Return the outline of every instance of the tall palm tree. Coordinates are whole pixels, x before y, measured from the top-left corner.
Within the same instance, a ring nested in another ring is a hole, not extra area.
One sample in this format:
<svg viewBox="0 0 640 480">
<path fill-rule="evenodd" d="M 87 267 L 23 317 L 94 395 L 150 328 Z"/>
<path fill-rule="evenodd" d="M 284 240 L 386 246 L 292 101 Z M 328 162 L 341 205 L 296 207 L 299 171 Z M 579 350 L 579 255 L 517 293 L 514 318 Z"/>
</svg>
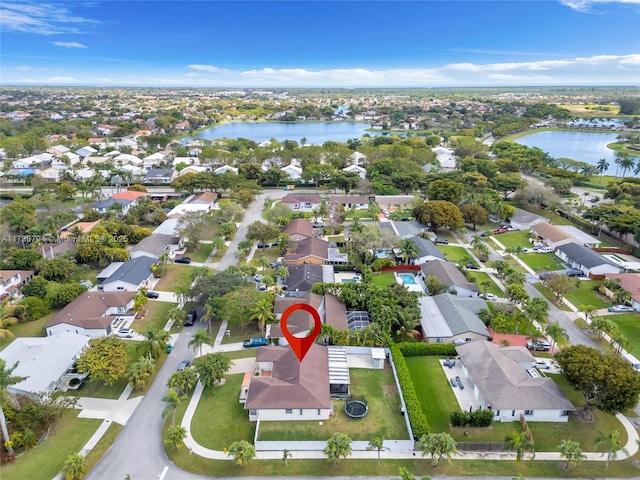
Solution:
<svg viewBox="0 0 640 480">
<path fill-rule="evenodd" d="M 553 351 L 555 344 L 562 338 L 567 338 L 567 333 L 565 329 L 560 326 L 559 322 L 554 322 L 546 326 L 545 332 L 552 340 L 551 350 Z"/>
<path fill-rule="evenodd" d="M 248 319 L 257 321 L 258 326 L 264 337 L 264 330 L 267 323 L 270 322 L 275 321 L 275 316 L 272 305 L 271 296 L 269 295 L 256 302 L 252 310 L 252 314 Z"/>
<path fill-rule="evenodd" d="M 385 449 L 384 444 L 385 439 L 383 437 L 377 436 L 369 440 L 369 442 L 367 448 L 369 450 L 376 450 L 377 452 L 377 463 L 379 466 L 380 462 L 380 455 L 382 450 Z"/>
<path fill-rule="evenodd" d="M 619 163 L 619 165 L 622 170 L 622 176 L 624 177 L 626 176 L 626 172 L 634 167 L 635 163 L 633 159 L 627 154 L 622 154 L 621 157 L 622 157 Z"/>
<path fill-rule="evenodd" d="M 3 404 L 2 398 L 7 394 L 6 390 L 8 386 L 19 383 L 25 379 L 25 377 L 14 376 L 13 371 L 18 367 L 18 361 L 11 367 L 7 368 L 5 360 L 0 358 L 0 427 L 4 441 L 4 443 L 7 447 L 9 455 L 13 455 L 14 452 L 10 440 L 6 420 L 2 406 Z"/>
<path fill-rule="evenodd" d="M 519 432 L 514 431 L 510 435 L 506 437 L 505 442 L 505 447 L 510 450 L 516 450 L 516 462 L 522 460 L 525 451 L 530 451 L 534 453 L 531 459 L 535 458 L 534 445 L 531 441 L 525 431 Z"/>
<path fill-rule="evenodd" d="M 410 259 L 415 258 L 419 255 L 420 251 L 418 247 L 413 240 L 409 239 L 403 239 L 398 243 L 398 247 L 400 251 L 401 257 L 406 265 L 409 263 Z"/>
<path fill-rule="evenodd" d="M 292 452 L 291 451 L 287 449 L 283 449 L 283 454 L 282 458 L 285 463 L 285 467 L 288 466 L 288 458 L 289 460 L 292 456 Z"/>
<path fill-rule="evenodd" d="M 403 310 L 397 312 L 397 317 L 395 321 L 398 328 L 395 331 L 396 335 L 400 337 L 402 344 L 406 338 L 415 338 L 420 333 L 415 329 L 420 323 L 418 319 L 413 315 Z"/>
<path fill-rule="evenodd" d="M 198 328 L 190 340 L 188 344 L 189 347 L 193 347 L 194 351 L 199 350 L 199 356 L 202 356 L 202 346 L 206 344 L 207 345 L 213 345 L 214 340 L 212 335 L 206 330 Z"/>
<path fill-rule="evenodd" d="M 166 403 L 167 405 L 161 414 L 164 419 L 171 411 L 172 415 L 172 425 L 176 424 L 175 423 L 175 418 L 176 410 L 180 403 L 188 397 L 185 395 L 180 395 L 177 391 L 172 388 L 170 388 L 167 392 L 162 398 L 162 401 Z"/>
<path fill-rule="evenodd" d="M 147 356 L 152 359 L 158 359 L 162 351 L 166 348 L 167 342 L 170 336 L 168 331 L 162 330 L 149 330 L 143 333 L 145 339 L 140 343 L 139 348 L 143 353 L 143 355 Z"/>
<path fill-rule="evenodd" d="M 14 336 L 13 332 L 8 329 L 9 326 L 13 325 L 18 322 L 18 319 L 15 317 L 14 306 L 2 302 L 0 305 L 0 338 L 6 338 Z"/>
<path fill-rule="evenodd" d="M 627 451 L 623 447 L 623 445 L 619 439 L 620 432 L 616 430 L 609 432 L 599 430 L 595 440 L 595 444 L 597 448 L 601 449 L 602 452 L 607 454 L 605 469 L 607 469 L 610 461 L 616 459 L 618 451 L 622 450 L 625 454 Z"/>
</svg>

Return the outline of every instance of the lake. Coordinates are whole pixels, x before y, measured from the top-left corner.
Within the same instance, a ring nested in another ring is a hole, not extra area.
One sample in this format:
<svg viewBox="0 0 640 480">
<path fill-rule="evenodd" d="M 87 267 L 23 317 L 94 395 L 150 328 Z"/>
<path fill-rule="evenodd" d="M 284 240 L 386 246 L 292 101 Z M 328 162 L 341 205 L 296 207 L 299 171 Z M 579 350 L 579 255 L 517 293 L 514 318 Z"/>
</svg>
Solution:
<svg viewBox="0 0 640 480">
<path fill-rule="evenodd" d="M 618 135 L 617 133 L 583 132 L 575 131 L 542 131 L 525 135 L 514 140 L 514 142 L 531 147 L 537 147 L 547 153 L 554 158 L 567 158 L 588 163 L 595 166 L 600 158 L 606 158 L 610 165 L 609 172 L 615 171 L 615 151 L 607 148 L 608 144 L 616 142 Z"/>
<path fill-rule="evenodd" d="M 206 129 L 193 137 L 183 139 L 181 143 L 186 144 L 192 139 L 199 138 L 209 140 L 224 138 L 236 139 L 240 137 L 250 139 L 259 143 L 274 138 L 279 141 L 294 140 L 300 143 L 301 139 L 305 138 L 307 144 L 321 145 L 327 141 L 345 142 L 350 139 L 358 139 L 366 133 L 365 129 L 370 128 L 370 123 L 337 121 L 335 122 L 298 122 L 294 123 L 284 122 L 237 122 L 224 124 Z"/>
</svg>

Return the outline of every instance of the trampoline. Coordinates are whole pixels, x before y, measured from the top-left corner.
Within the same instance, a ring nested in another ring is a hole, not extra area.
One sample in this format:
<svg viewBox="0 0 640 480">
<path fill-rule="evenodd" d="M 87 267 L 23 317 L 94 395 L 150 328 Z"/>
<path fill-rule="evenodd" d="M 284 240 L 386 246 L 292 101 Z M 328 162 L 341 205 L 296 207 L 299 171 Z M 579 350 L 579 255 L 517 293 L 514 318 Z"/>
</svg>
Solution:
<svg viewBox="0 0 640 480">
<path fill-rule="evenodd" d="M 345 404 L 345 413 L 351 418 L 362 418 L 367 415 L 368 411 L 368 406 L 366 400 L 363 398 L 355 399 L 357 398 L 352 398 L 347 400 Z"/>
</svg>

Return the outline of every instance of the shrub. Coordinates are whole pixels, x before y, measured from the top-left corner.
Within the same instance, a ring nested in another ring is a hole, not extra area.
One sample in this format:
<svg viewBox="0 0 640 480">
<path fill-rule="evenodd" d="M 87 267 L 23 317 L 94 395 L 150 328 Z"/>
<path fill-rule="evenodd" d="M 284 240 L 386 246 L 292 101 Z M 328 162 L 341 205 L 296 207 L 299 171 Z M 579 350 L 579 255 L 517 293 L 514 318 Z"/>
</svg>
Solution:
<svg viewBox="0 0 640 480">
<path fill-rule="evenodd" d="M 381 268 L 386 267 L 391 267 L 396 266 L 396 262 L 391 259 L 387 258 L 378 258 L 373 262 L 372 266 L 372 270 L 375 271 L 380 271 Z"/>
<path fill-rule="evenodd" d="M 395 366 L 406 407 L 415 440 L 430 432 L 430 427 L 417 397 L 412 379 L 400 348 L 395 344 L 391 344 L 390 349 Z"/>
<path fill-rule="evenodd" d="M 440 355 L 447 356 L 455 356 L 456 354 L 455 345 L 451 344 L 430 344 L 422 342 L 413 342 L 409 343 L 404 343 L 397 346 L 404 357 L 421 356 Z"/>
<path fill-rule="evenodd" d="M 472 412 L 455 411 L 450 414 L 450 422 L 453 427 L 486 427 L 491 426 L 493 419 L 493 411 L 487 409 L 485 410 L 476 410 Z"/>
</svg>

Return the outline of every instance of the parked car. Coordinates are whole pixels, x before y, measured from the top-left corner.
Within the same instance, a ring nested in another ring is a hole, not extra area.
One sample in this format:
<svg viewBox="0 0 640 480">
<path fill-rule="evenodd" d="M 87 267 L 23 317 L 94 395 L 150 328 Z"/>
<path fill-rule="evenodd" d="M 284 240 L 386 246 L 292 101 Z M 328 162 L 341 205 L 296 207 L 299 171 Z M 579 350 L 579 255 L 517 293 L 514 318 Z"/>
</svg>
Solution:
<svg viewBox="0 0 640 480">
<path fill-rule="evenodd" d="M 550 369 L 550 365 L 543 361 L 540 360 L 532 362 L 532 367 L 534 367 L 540 369 Z"/>
<path fill-rule="evenodd" d="M 520 230 L 516 228 L 511 226 L 507 226 L 509 227 L 506 227 L 507 231 L 511 232 L 512 231 L 518 231 Z"/>
<path fill-rule="evenodd" d="M 261 242 L 257 243 L 257 248 L 261 249 L 268 248 L 271 246 L 270 243 L 266 243 Z"/>
<path fill-rule="evenodd" d="M 450 368 L 453 368 L 455 365 L 455 359 L 449 358 L 450 359 L 445 359 L 444 364 L 446 366 Z"/>
<path fill-rule="evenodd" d="M 197 319 L 197 311 L 194 309 L 189 312 L 186 317 L 184 323 L 185 326 L 193 326 L 195 322 Z"/>
<path fill-rule="evenodd" d="M 507 233 L 509 231 L 505 228 L 502 228 L 494 230 L 493 234 L 496 235 Z"/>
<path fill-rule="evenodd" d="M 190 367 L 191 363 L 189 360 L 184 360 L 178 365 L 177 370 L 178 371 L 182 371 Z"/>
<path fill-rule="evenodd" d="M 257 274 L 253 276 L 253 279 L 256 281 L 260 282 L 264 277 L 265 276 L 261 274 Z"/>
<path fill-rule="evenodd" d="M 271 268 L 277 268 L 283 265 L 283 263 L 279 261 L 273 261 L 275 262 L 271 262 L 270 265 Z"/>
<path fill-rule="evenodd" d="M 494 294 L 490 293 L 486 293 L 484 294 L 480 294 L 479 297 L 485 299 L 485 300 L 494 301 L 498 299 L 498 297 Z"/>
<path fill-rule="evenodd" d="M 526 343 L 526 347 L 530 350 L 541 351 L 549 351 L 551 347 L 551 346 L 547 341 L 541 340 L 536 340 L 534 341 L 529 341 Z"/>
<path fill-rule="evenodd" d="M 462 390 L 464 389 L 464 386 L 460 377 L 458 376 L 456 376 L 455 379 L 455 381 L 459 388 Z"/>
<path fill-rule="evenodd" d="M 469 263 L 470 264 L 466 264 L 465 267 L 467 269 L 477 270 L 480 268 L 477 265 Z"/>
<path fill-rule="evenodd" d="M 324 228 L 324 223 L 320 222 L 313 223 L 313 228 Z"/>
<path fill-rule="evenodd" d="M 182 257 L 177 258 L 173 261 L 176 263 L 185 264 L 190 264 L 191 262 L 191 258 L 186 256 L 184 256 Z"/>
<path fill-rule="evenodd" d="M 540 254 L 553 253 L 553 251 L 554 251 L 552 247 L 543 247 L 537 250 L 538 251 L 536 252 Z"/>
<path fill-rule="evenodd" d="M 445 245 L 449 243 L 448 240 L 440 238 L 437 238 L 433 241 L 437 244 L 445 244 Z"/>
<path fill-rule="evenodd" d="M 614 305 L 611 309 L 612 312 L 620 313 L 623 312 L 634 312 L 633 308 L 629 306 L 618 304 L 620 305 Z"/>
<path fill-rule="evenodd" d="M 491 232 L 489 231 L 485 231 L 480 234 L 481 237 L 487 237 L 491 235 Z"/>
<path fill-rule="evenodd" d="M 404 221 L 409 221 L 411 220 L 410 217 L 403 217 L 399 220 Z"/>
<path fill-rule="evenodd" d="M 450 382 L 452 387 L 454 388 L 458 385 L 457 384 L 454 378 L 450 378 Z"/>
<path fill-rule="evenodd" d="M 159 297 L 159 293 L 154 291 L 148 291 L 146 294 L 147 298 L 154 299 L 158 299 Z"/>
<path fill-rule="evenodd" d="M 269 339 L 268 338 L 260 337 L 254 337 L 250 339 L 243 341 L 243 347 L 246 348 L 250 348 L 263 346 L 268 345 L 269 341 Z"/>
<path fill-rule="evenodd" d="M 568 271 L 567 269 L 566 275 L 570 277 L 583 277 L 585 276 L 583 271 L 578 269 L 569 269 Z"/>
<path fill-rule="evenodd" d="M 136 332 L 132 329 L 128 328 L 123 328 L 117 331 L 117 336 L 121 338 L 130 338 L 134 337 Z"/>
</svg>

